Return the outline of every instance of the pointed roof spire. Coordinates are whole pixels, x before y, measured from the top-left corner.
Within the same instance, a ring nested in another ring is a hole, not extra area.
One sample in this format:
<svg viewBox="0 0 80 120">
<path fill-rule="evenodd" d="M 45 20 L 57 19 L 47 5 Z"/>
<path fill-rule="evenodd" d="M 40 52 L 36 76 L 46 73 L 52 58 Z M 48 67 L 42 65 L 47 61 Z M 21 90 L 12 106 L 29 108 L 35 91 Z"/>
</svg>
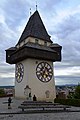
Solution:
<svg viewBox="0 0 80 120">
<path fill-rule="evenodd" d="M 50 37 L 47 32 L 43 23 L 39 14 L 37 10 L 36 10 L 33 15 L 30 16 L 32 17 L 30 17 L 28 22 L 19 40 L 18 44 L 25 40 L 26 38 L 32 36 L 30 37 L 35 37 L 41 39 L 45 41 L 52 42 L 50 39 Z"/>
</svg>

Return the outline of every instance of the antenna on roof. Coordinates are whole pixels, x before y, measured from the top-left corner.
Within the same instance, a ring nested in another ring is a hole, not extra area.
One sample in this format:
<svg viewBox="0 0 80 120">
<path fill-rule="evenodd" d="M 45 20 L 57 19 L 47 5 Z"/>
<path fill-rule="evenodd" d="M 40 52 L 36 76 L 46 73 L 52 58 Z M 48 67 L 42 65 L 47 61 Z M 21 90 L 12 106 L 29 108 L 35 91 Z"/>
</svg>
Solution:
<svg viewBox="0 0 80 120">
<path fill-rule="evenodd" d="M 36 2 L 36 11 L 37 9 L 37 0 Z"/>
<path fill-rule="evenodd" d="M 31 7 L 30 9 L 30 17 L 31 15 Z"/>
</svg>

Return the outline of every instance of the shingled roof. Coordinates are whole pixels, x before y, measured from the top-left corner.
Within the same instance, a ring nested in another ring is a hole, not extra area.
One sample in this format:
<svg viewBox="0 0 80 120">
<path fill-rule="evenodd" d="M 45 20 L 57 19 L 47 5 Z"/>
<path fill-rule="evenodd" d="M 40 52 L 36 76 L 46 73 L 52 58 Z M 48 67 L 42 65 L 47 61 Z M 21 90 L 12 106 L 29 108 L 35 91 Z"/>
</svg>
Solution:
<svg viewBox="0 0 80 120">
<path fill-rule="evenodd" d="M 35 37 L 41 39 L 43 39 L 45 41 L 52 42 L 50 39 L 50 37 L 47 32 L 43 23 L 39 14 L 37 10 L 36 10 L 32 16 L 30 17 L 28 22 L 20 38 L 18 42 L 18 44 L 22 42 L 22 40 L 23 42 L 25 38 L 26 39 L 28 37 Z"/>
</svg>

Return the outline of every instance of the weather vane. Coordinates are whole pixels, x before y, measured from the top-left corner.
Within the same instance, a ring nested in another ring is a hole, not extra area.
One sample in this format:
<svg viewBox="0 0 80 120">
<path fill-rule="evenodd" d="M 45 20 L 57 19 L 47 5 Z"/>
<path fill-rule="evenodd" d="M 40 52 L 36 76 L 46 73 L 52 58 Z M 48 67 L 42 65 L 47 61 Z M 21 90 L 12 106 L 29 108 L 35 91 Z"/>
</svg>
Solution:
<svg viewBox="0 0 80 120">
<path fill-rule="evenodd" d="M 37 0 L 36 2 L 36 11 L 37 9 Z"/>
<path fill-rule="evenodd" d="M 30 17 L 31 15 L 31 7 L 30 9 Z"/>
</svg>

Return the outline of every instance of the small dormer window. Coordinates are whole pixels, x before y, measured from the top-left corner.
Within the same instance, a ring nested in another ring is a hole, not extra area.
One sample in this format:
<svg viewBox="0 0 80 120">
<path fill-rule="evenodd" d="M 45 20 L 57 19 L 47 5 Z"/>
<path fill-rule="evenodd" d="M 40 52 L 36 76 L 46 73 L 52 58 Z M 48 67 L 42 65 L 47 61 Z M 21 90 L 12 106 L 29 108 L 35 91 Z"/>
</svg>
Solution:
<svg viewBox="0 0 80 120">
<path fill-rule="evenodd" d="M 8 55 L 8 59 L 10 56 L 11 55 Z"/>
<path fill-rule="evenodd" d="M 39 40 L 37 39 L 35 39 L 35 43 L 38 44 L 39 42 Z"/>
<path fill-rule="evenodd" d="M 47 42 L 45 41 L 44 40 L 44 45 L 47 46 Z"/>
<path fill-rule="evenodd" d="M 24 41 L 24 46 L 25 44 L 25 39 Z"/>
<path fill-rule="evenodd" d="M 15 47 L 20 48 L 20 44 L 19 44 Z"/>
</svg>

